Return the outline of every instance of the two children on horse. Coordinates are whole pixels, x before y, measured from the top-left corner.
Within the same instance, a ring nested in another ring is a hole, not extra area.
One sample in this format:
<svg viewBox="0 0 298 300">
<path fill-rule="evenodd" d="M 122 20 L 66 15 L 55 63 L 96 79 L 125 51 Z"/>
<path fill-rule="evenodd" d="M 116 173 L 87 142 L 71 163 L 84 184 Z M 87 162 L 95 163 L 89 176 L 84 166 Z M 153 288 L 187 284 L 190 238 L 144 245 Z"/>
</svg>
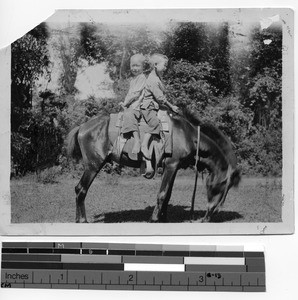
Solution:
<svg viewBox="0 0 298 300">
<path fill-rule="evenodd" d="M 152 178 L 154 171 L 152 167 L 150 154 L 148 148 L 150 139 L 152 135 L 160 136 L 161 127 L 159 119 L 157 115 L 159 109 L 159 105 L 165 105 L 175 112 L 178 112 L 179 108 L 168 102 L 165 96 L 165 89 L 161 79 L 163 74 L 167 67 L 168 59 L 167 57 L 161 54 L 153 54 L 149 60 L 150 68 L 151 72 L 147 75 L 144 74 L 144 66 L 147 59 L 141 54 L 136 54 L 131 57 L 130 66 L 133 77 L 131 81 L 128 93 L 123 103 L 119 103 L 124 107 L 123 123 L 121 131 L 122 134 L 132 133 L 134 137 L 135 143 L 131 153 L 139 153 L 141 150 L 146 163 L 146 172 L 144 175 L 145 178 Z M 145 121 L 147 126 L 142 143 L 141 145 L 139 128 L 138 124 L 142 116 Z"/>
</svg>

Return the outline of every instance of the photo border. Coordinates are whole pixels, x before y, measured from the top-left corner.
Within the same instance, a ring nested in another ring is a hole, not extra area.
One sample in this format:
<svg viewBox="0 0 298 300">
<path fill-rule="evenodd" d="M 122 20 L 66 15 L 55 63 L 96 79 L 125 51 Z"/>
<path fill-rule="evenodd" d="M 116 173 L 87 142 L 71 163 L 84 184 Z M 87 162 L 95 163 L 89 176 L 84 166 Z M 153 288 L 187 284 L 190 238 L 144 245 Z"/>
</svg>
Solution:
<svg viewBox="0 0 298 300">
<path fill-rule="evenodd" d="M 11 213 L 10 198 L 10 101 L 6 101 L 10 98 L 10 67 L 11 57 L 10 46 L 0 50 L 0 65 L 4 66 L 0 71 L 0 100 L 1 142 L 5 147 L 1 147 L 0 154 L 0 167 L 3 171 L 0 180 L 0 234 L 5 235 L 129 235 L 201 235 L 244 234 L 289 234 L 294 232 L 294 63 L 294 15 L 293 10 L 286 8 L 270 8 L 264 9 L 243 8 L 239 9 L 178 9 L 154 10 L 150 9 L 136 10 L 59 10 L 46 21 L 64 20 L 65 14 L 69 15 L 67 21 L 80 22 L 92 20 L 96 22 L 96 17 L 101 14 L 100 22 L 111 21 L 111 14 L 115 16 L 120 23 L 128 19 L 136 22 L 150 20 L 148 14 L 154 13 L 155 22 L 164 17 L 166 11 L 174 20 L 185 21 L 210 22 L 210 16 L 214 22 L 220 22 L 226 20 L 238 20 L 242 21 L 248 18 L 251 22 L 278 15 L 283 21 L 283 65 L 282 94 L 283 126 L 282 130 L 283 158 L 282 183 L 282 218 L 283 222 L 279 223 L 172 223 L 163 224 L 141 223 L 93 224 L 57 223 L 40 223 L 36 224 L 28 223 L 14 224 L 10 223 Z"/>
</svg>

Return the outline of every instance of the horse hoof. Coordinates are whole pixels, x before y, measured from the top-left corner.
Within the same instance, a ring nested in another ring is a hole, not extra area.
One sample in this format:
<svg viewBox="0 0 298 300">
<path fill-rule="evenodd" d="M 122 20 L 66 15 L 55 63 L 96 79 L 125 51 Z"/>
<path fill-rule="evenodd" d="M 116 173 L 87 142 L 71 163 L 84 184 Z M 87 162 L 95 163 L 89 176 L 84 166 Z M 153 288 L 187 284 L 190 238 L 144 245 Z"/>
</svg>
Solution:
<svg viewBox="0 0 298 300">
<path fill-rule="evenodd" d="M 158 223 L 158 220 L 150 218 L 149 221 L 149 223 Z"/>
<path fill-rule="evenodd" d="M 145 174 L 142 174 L 143 177 L 147 179 L 152 179 L 154 177 L 155 173 L 155 171 L 154 170 L 150 172 L 146 172 Z"/>
<path fill-rule="evenodd" d="M 76 223 L 87 223 L 89 222 L 85 219 L 83 220 L 76 220 Z"/>
<path fill-rule="evenodd" d="M 202 223 L 206 223 L 210 221 L 210 218 L 203 218 L 198 222 Z"/>
</svg>

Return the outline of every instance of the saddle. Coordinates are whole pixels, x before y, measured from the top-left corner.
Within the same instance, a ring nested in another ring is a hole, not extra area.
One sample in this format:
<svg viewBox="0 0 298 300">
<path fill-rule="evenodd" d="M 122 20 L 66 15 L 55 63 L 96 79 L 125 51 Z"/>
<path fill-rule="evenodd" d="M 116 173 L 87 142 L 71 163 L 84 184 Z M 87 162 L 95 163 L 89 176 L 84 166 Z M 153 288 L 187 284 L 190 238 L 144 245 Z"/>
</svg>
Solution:
<svg viewBox="0 0 298 300">
<path fill-rule="evenodd" d="M 120 156 L 124 153 L 128 156 L 130 160 L 137 161 L 142 160 L 142 156 L 141 152 L 137 154 L 132 153 L 132 149 L 134 144 L 134 139 L 132 135 L 125 139 L 120 133 L 123 122 L 123 112 L 119 112 L 118 114 L 110 114 L 109 132 L 109 136 L 113 144 L 113 148 L 112 152 L 114 156 L 118 157 L 120 161 Z M 164 155 L 170 156 L 172 153 L 172 143 L 173 145 L 172 136 L 172 132 L 171 123 L 167 111 L 163 110 L 159 110 L 158 115 L 161 125 L 161 129 L 160 138 L 152 138 L 149 143 L 149 147 L 150 157 L 154 152 L 156 163 L 158 163 Z M 144 135 L 147 125 L 142 117 L 139 123 L 139 129 L 141 141 L 143 140 Z"/>
</svg>

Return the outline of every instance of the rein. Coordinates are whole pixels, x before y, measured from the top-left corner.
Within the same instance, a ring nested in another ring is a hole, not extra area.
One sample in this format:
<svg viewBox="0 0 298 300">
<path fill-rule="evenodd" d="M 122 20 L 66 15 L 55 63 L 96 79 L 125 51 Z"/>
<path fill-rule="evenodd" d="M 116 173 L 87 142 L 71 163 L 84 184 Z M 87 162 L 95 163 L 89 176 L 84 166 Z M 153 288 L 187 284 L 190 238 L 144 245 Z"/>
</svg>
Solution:
<svg viewBox="0 0 298 300">
<path fill-rule="evenodd" d="M 195 178 L 195 183 L 192 198 L 191 205 L 190 216 L 190 220 L 193 220 L 194 208 L 195 196 L 197 187 L 198 173 L 199 173 L 198 168 L 198 163 L 200 159 L 199 154 L 200 136 L 200 126 L 198 126 L 197 129 L 198 129 L 197 134 L 197 145 L 196 149 L 195 166 L 196 173 Z"/>
</svg>

